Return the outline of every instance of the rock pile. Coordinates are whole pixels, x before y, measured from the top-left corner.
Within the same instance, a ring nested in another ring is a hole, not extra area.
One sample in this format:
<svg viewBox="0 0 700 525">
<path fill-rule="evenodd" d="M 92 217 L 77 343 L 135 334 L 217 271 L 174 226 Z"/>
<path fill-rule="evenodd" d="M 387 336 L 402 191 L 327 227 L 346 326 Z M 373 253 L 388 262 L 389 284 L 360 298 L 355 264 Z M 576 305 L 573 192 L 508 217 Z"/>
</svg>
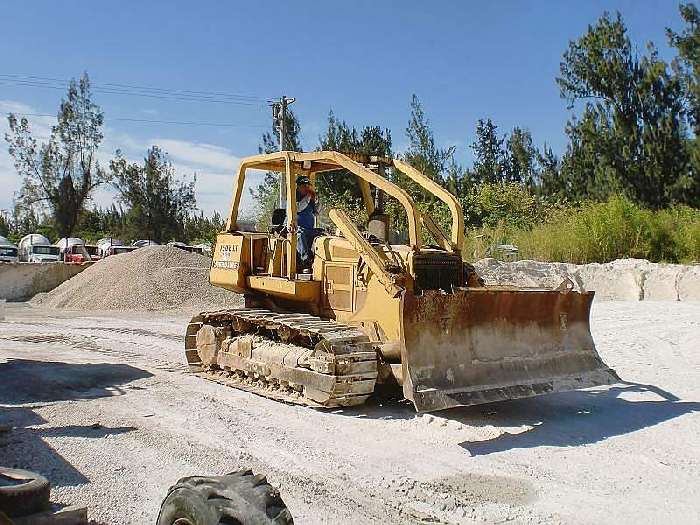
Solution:
<svg viewBox="0 0 700 525">
<path fill-rule="evenodd" d="M 235 293 L 211 286 L 207 280 L 211 259 L 170 246 L 147 246 L 130 253 L 111 256 L 94 264 L 48 293 L 36 296 L 31 303 L 49 307 L 82 310 L 157 310 L 174 309 L 201 310 L 240 306 L 243 298 Z"/>
<path fill-rule="evenodd" d="M 700 265 L 687 265 L 652 263 L 646 260 L 634 259 L 622 259 L 603 264 L 595 263 L 583 265 L 529 261 L 503 262 L 493 259 L 483 259 L 473 264 L 488 285 L 509 285 L 529 287 L 555 288 L 567 277 L 573 282 L 575 290 L 595 290 L 597 300 L 649 300 L 700 301 Z"/>
</svg>

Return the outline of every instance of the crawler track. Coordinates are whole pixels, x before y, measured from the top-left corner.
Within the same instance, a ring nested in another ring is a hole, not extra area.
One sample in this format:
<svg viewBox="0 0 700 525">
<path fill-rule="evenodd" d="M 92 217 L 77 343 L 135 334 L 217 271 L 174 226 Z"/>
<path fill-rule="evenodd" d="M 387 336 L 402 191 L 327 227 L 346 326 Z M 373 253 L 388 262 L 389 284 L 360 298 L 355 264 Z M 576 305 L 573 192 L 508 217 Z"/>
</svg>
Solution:
<svg viewBox="0 0 700 525">
<path fill-rule="evenodd" d="M 281 401 L 319 407 L 336 407 L 362 404 L 373 393 L 377 377 L 377 354 L 366 334 L 357 328 L 306 314 L 283 314 L 261 309 L 233 309 L 199 314 L 190 320 L 185 337 L 185 355 L 191 371 L 204 378 Z"/>
</svg>

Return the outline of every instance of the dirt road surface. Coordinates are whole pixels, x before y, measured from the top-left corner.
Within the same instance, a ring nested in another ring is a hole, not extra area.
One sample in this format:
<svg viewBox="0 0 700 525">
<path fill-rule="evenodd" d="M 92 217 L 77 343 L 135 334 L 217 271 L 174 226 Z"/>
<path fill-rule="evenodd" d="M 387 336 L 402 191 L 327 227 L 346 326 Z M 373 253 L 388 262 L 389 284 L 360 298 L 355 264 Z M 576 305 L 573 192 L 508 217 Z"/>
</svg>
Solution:
<svg viewBox="0 0 700 525">
<path fill-rule="evenodd" d="M 68 312 L 33 308 L 23 304 L 8 305 L 6 321 L 0 323 L 0 424 L 15 425 L 13 430 L 0 433 L 0 464 L 36 470 L 52 479 L 54 500 L 89 505 L 91 518 L 100 524 L 153 524 L 168 486 L 181 476 L 206 473 L 220 474 L 246 466 L 267 474 L 270 481 L 279 487 L 297 523 L 549 523 L 594 524 L 700 523 L 700 303 L 595 303 L 591 327 L 601 356 L 627 383 L 605 388 L 447 411 L 430 415 L 417 415 L 407 403 L 372 404 L 351 410 L 321 411 L 282 404 L 189 376 L 183 363 L 181 338 L 188 314 Z"/>
</svg>

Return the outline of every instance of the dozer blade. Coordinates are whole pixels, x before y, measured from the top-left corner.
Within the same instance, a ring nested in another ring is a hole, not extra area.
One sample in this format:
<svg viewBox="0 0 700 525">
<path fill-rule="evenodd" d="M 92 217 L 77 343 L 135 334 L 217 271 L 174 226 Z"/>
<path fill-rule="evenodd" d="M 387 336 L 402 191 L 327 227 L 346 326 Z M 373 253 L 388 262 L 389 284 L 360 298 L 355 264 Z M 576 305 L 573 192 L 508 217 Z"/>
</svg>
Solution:
<svg viewBox="0 0 700 525">
<path fill-rule="evenodd" d="M 410 294 L 404 294 L 402 320 L 404 345 L 402 352 L 404 396 L 412 401 L 419 412 L 435 411 L 457 406 L 465 406 L 620 382 L 615 372 L 604 364 L 596 351 L 590 331 L 589 316 L 594 292 L 553 291 L 499 288 L 460 289 L 454 293 L 428 292 L 418 297 Z"/>
</svg>

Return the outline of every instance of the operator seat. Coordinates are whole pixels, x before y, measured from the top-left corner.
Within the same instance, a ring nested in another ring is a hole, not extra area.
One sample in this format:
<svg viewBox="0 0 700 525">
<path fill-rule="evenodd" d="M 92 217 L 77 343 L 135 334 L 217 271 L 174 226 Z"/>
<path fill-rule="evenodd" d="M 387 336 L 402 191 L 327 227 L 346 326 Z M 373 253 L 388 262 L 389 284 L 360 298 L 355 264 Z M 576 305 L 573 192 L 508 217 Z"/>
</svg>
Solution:
<svg viewBox="0 0 700 525">
<path fill-rule="evenodd" d="M 282 234 L 285 227 L 286 217 L 286 210 L 283 208 L 278 208 L 273 211 L 271 219 L 270 233 Z"/>
</svg>

